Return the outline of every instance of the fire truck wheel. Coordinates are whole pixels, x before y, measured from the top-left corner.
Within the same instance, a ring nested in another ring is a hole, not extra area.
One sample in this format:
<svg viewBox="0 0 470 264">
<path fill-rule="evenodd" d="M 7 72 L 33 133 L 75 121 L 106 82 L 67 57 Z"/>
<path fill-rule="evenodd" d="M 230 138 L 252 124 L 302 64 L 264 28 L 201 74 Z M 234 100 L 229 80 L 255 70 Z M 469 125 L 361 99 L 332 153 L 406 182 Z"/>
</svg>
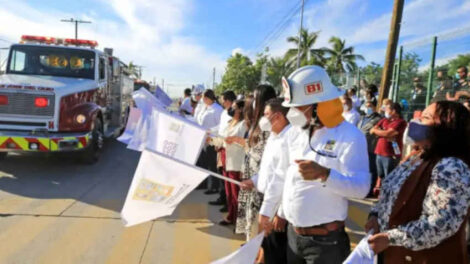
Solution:
<svg viewBox="0 0 470 264">
<path fill-rule="evenodd" d="M 94 122 L 94 125 L 92 133 L 92 138 L 89 145 L 83 153 L 82 156 L 82 161 L 86 164 L 92 164 L 96 163 L 99 159 L 100 156 L 103 149 L 104 141 L 104 137 L 102 124 L 100 119 L 96 118 Z"/>
<path fill-rule="evenodd" d="M 5 159 L 8 154 L 8 152 L 0 152 L 0 161 L 4 159 Z"/>
</svg>

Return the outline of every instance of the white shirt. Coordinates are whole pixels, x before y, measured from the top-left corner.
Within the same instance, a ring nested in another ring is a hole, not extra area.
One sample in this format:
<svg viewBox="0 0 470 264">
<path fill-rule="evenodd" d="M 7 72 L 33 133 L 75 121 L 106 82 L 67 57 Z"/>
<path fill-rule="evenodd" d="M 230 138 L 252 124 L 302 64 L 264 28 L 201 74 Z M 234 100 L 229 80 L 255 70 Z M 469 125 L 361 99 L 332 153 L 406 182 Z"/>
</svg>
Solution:
<svg viewBox="0 0 470 264">
<path fill-rule="evenodd" d="M 191 114 L 193 110 L 193 109 L 191 105 L 191 99 L 190 97 L 186 97 L 182 102 L 181 106 L 180 107 L 180 111 L 182 112 L 183 110 L 187 112 L 187 113 L 184 114 L 190 113 L 188 114 Z"/>
<path fill-rule="evenodd" d="M 323 127 L 315 132 L 310 142 L 308 131 L 297 127 L 290 129 L 287 134 L 289 166 L 285 175 L 284 191 L 282 195 L 282 211 L 288 221 L 295 227 L 309 227 L 337 221 L 343 221 L 347 218 L 348 210 L 348 197 L 355 198 L 364 198 L 369 191 L 370 181 L 369 164 L 366 139 L 359 129 L 344 121 L 339 125 L 333 128 Z M 330 175 L 324 184 L 320 180 L 312 181 L 304 180 L 298 171 L 298 164 L 294 161 L 299 159 L 312 160 L 325 167 L 331 169 Z M 311 150 L 309 143 L 315 152 Z"/>
<path fill-rule="evenodd" d="M 281 200 L 279 194 L 280 192 L 282 195 L 282 185 L 272 183 L 277 179 L 284 177 L 282 176 L 276 176 L 276 173 L 281 174 L 285 173 L 289 164 L 287 159 L 283 159 L 282 156 L 287 149 L 287 133 L 291 127 L 291 125 L 287 125 L 279 134 L 271 133 L 267 141 L 261 160 L 259 172 L 251 178 L 258 191 L 264 194 L 264 199 L 260 210 L 260 214 L 272 218 L 280 205 Z"/>
<path fill-rule="evenodd" d="M 220 119 L 223 109 L 219 104 L 215 103 L 213 103 L 213 104 L 209 106 L 205 105 L 203 107 L 197 115 L 196 118 L 197 123 L 206 129 L 209 130 L 212 128 L 217 127 L 220 123 Z"/>
<path fill-rule="evenodd" d="M 225 109 L 224 109 L 221 115 L 220 120 L 220 124 L 218 130 L 218 134 L 221 135 L 222 135 L 229 125 L 229 123 L 232 119 L 232 118 L 229 114 L 228 116 L 228 111 Z"/>
<path fill-rule="evenodd" d="M 197 117 L 200 113 L 205 107 L 205 105 L 202 100 L 201 98 L 197 103 L 197 104 L 194 111 L 194 118 L 197 119 Z"/>
<path fill-rule="evenodd" d="M 357 125 L 360 119 L 360 115 L 354 108 L 347 112 L 343 112 L 343 116 L 346 121 L 354 125 L 354 126 L 358 126 Z"/>
<path fill-rule="evenodd" d="M 226 129 L 219 135 L 222 137 L 213 138 L 210 144 L 219 147 L 223 146 L 226 151 L 226 158 L 225 171 L 232 171 L 241 172 L 245 157 L 245 151 L 244 147 L 238 144 L 225 144 L 225 137 L 234 136 L 240 137 L 244 137 L 247 129 L 244 121 L 239 121 L 236 125 L 232 126 L 228 125 Z"/>
<path fill-rule="evenodd" d="M 355 95 L 354 94 L 351 98 L 353 104 L 353 108 L 358 109 L 361 107 L 361 102 L 360 98 Z"/>
</svg>

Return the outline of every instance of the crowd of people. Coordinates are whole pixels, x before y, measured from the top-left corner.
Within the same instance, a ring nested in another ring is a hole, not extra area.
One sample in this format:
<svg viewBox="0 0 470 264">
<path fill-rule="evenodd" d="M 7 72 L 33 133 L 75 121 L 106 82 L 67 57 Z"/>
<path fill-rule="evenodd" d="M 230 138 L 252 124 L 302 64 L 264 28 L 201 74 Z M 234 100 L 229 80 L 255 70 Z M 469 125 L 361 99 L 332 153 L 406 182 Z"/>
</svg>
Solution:
<svg viewBox="0 0 470 264">
<path fill-rule="evenodd" d="M 403 117 L 401 104 L 385 99 L 378 108 L 376 85 L 370 85 L 359 91 L 354 87 L 345 92 L 334 86 L 325 70 L 318 66 L 306 66 L 296 70 L 287 78 L 282 78 L 283 90 L 279 96 L 271 85 L 258 85 L 251 94 L 237 96 L 233 91 L 225 91 L 218 99 L 213 91 L 199 86 L 184 91 L 185 96 L 180 105 L 180 114 L 191 117 L 209 133 L 197 165 L 240 182 L 240 185 L 212 177 L 198 187 L 208 194 L 217 194 L 218 198 L 209 204 L 222 206 L 221 211 L 228 213 L 218 224 L 233 227 L 234 232 L 246 235 L 247 241 L 264 230 L 265 238 L 255 263 L 342 263 L 350 253 L 350 240 L 344 228 L 348 212 L 348 198 L 379 197 L 371 212 L 364 231 L 373 233 L 368 242 L 372 250 L 378 254 L 381 263 L 400 263 L 408 261 L 414 263 L 467 263 L 466 245 L 461 238 L 465 236 L 465 226 L 470 198 L 470 112 L 460 102 L 451 102 L 470 95 L 462 89 L 453 93 L 445 87 L 435 92 L 433 103 L 426 107 L 424 103 L 409 122 Z M 422 87 L 416 86 L 414 99 L 421 100 Z M 468 87 L 468 81 L 460 81 L 459 85 Z"/>
</svg>

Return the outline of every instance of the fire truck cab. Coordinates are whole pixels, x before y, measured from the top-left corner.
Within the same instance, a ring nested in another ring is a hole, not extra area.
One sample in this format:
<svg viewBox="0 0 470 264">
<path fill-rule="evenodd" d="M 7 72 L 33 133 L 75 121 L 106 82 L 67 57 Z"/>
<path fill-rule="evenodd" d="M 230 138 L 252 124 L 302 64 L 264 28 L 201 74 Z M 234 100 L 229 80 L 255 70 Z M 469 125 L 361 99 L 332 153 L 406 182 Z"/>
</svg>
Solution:
<svg viewBox="0 0 470 264">
<path fill-rule="evenodd" d="M 97 41 L 74 39 L 62 39 L 33 36 L 23 36 L 21 42 L 11 46 L 5 73 L 0 76 L 0 159 L 5 157 L 8 152 L 46 152 L 81 151 L 80 157 L 87 163 L 93 163 L 97 161 L 104 145 L 104 138 L 117 136 L 126 124 L 132 97 L 133 83 L 126 65 L 112 55 L 112 49 L 107 49 L 103 52 L 96 49 Z"/>
</svg>

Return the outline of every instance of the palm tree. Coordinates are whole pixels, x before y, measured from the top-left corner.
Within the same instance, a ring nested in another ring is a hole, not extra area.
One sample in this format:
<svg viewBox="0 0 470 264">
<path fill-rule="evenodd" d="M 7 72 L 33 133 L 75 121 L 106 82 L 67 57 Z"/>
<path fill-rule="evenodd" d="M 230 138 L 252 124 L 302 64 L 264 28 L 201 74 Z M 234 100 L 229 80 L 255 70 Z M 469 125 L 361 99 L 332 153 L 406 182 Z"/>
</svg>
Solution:
<svg viewBox="0 0 470 264">
<path fill-rule="evenodd" d="M 329 41 L 332 45 L 332 48 L 323 48 L 324 52 L 328 55 L 327 60 L 327 64 L 330 69 L 335 72 L 339 73 L 343 73 L 347 71 L 349 72 L 354 71 L 357 67 L 356 60 L 364 60 L 364 57 L 362 55 L 354 54 L 354 46 L 346 47 L 345 41 L 337 37 L 331 37 Z"/>
<path fill-rule="evenodd" d="M 281 83 L 281 79 L 282 77 L 286 77 L 296 68 L 292 68 L 285 57 L 279 57 L 277 58 L 270 58 L 270 59 L 267 63 L 267 71 L 266 69 L 267 77 L 267 81 L 278 91 L 282 91 Z"/>
<path fill-rule="evenodd" d="M 137 79 L 140 79 L 141 78 L 139 69 L 140 70 L 138 65 L 136 65 L 131 61 L 128 66 L 128 70 L 131 76 L 133 76 Z"/>
<path fill-rule="evenodd" d="M 300 56 L 301 66 L 310 65 L 314 64 L 323 66 L 325 62 L 323 49 L 317 49 L 313 48 L 317 39 L 319 35 L 319 31 L 310 33 L 307 29 L 302 29 L 300 36 Z M 299 36 L 292 36 L 288 38 L 287 37 L 287 41 L 296 45 L 296 48 L 292 48 L 288 50 L 285 56 L 291 64 L 295 65 L 299 51 L 298 47 L 299 45 Z"/>
</svg>

